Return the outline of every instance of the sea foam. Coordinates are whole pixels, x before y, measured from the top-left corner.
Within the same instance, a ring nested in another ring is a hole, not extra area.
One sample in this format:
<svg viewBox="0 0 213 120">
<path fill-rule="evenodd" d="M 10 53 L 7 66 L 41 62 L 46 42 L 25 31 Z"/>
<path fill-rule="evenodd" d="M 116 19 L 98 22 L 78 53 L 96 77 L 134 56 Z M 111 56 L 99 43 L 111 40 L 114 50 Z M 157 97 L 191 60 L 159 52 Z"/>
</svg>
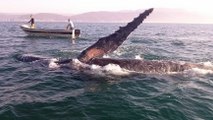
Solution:
<svg viewBox="0 0 213 120">
<path fill-rule="evenodd" d="M 50 59 L 49 66 L 49 68 L 54 69 L 61 67 L 59 66 L 61 65 L 59 65 L 55 62 L 59 60 L 55 58 L 51 58 L 53 59 Z"/>
<path fill-rule="evenodd" d="M 96 64 L 89 65 L 81 62 L 77 59 L 73 59 L 72 64 L 74 68 L 80 69 L 86 72 L 88 72 L 88 71 L 93 74 L 95 73 L 100 75 L 104 75 L 105 73 L 105 75 L 109 74 L 116 75 L 128 75 L 130 72 L 122 68 L 118 65 L 114 64 L 109 64 L 105 66 L 101 67 L 103 66 L 95 65 Z"/>
</svg>

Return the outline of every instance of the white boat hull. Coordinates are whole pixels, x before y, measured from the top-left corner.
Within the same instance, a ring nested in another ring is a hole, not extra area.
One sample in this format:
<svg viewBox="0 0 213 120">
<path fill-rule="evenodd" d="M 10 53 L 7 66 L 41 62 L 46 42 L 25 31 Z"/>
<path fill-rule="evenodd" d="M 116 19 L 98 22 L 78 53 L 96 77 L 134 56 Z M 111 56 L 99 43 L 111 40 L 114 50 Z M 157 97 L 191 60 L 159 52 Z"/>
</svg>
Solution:
<svg viewBox="0 0 213 120">
<path fill-rule="evenodd" d="M 22 25 L 20 26 L 22 30 L 26 33 L 27 33 L 28 36 L 45 37 L 61 37 L 72 38 L 72 36 L 73 30 L 59 29 L 41 29 L 31 28 L 27 25 Z M 75 29 L 74 31 L 75 33 L 75 37 L 78 37 L 80 35 L 80 31 L 79 29 Z"/>
</svg>

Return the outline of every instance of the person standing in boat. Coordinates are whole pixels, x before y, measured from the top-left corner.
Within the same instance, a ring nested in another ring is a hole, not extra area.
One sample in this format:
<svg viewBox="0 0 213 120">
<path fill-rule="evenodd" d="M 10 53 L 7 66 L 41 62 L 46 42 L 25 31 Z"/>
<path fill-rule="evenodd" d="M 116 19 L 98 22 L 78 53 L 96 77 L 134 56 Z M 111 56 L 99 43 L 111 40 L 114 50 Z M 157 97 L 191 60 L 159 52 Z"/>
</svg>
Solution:
<svg viewBox="0 0 213 120">
<path fill-rule="evenodd" d="M 74 29 L 74 25 L 72 21 L 69 19 L 68 20 L 68 24 L 66 28 L 68 30 L 73 30 Z"/>
<path fill-rule="evenodd" d="M 75 31 L 73 22 L 69 19 L 68 20 L 68 24 L 66 28 L 68 30 L 72 30 L 72 37 L 71 35 L 72 39 L 75 39 Z"/>
<path fill-rule="evenodd" d="M 32 15 L 30 15 L 30 19 L 31 18 L 29 22 L 27 23 L 30 23 L 30 28 L 35 28 L 35 21 Z"/>
</svg>

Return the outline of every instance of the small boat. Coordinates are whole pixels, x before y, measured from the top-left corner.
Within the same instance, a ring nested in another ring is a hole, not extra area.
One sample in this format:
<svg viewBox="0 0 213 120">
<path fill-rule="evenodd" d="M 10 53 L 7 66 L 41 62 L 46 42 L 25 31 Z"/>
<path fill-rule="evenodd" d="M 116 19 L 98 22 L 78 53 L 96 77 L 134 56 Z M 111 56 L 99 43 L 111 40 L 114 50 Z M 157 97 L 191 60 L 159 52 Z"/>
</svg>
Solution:
<svg viewBox="0 0 213 120">
<path fill-rule="evenodd" d="M 23 25 L 20 26 L 23 31 L 28 34 L 28 36 L 44 37 L 59 37 L 72 38 L 72 34 L 73 30 L 59 29 L 44 29 L 30 28 L 29 25 L 25 25 L 27 24 Z M 75 29 L 74 31 L 75 35 L 73 36 L 78 37 L 80 35 L 80 31 L 79 29 Z"/>
</svg>

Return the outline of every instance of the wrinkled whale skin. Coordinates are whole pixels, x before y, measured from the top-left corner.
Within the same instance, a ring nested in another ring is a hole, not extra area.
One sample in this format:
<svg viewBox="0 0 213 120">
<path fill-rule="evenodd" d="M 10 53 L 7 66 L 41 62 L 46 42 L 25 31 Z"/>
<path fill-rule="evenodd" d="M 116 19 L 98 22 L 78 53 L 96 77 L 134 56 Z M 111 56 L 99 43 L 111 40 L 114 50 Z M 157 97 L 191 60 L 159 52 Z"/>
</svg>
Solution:
<svg viewBox="0 0 213 120">
<path fill-rule="evenodd" d="M 102 58 L 98 58 L 90 60 L 87 64 L 93 64 L 101 66 L 105 66 L 109 64 L 114 64 L 118 65 L 122 68 L 127 70 L 132 71 L 146 73 L 160 73 L 177 72 L 182 72 L 182 71 L 190 69 L 194 67 L 201 67 L 201 65 L 192 64 L 188 63 L 183 63 L 171 61 L 161 60 L 147 60 L 129 59 L 120 59 Z"/>
</svg>

